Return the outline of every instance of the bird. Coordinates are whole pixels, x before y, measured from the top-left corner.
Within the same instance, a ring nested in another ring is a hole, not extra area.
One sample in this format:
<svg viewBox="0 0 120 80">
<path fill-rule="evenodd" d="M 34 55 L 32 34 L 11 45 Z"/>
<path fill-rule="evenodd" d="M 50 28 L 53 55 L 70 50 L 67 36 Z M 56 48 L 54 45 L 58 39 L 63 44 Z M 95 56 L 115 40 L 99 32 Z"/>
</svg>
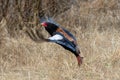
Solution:
<svg viewBox="0 0 120 80">
<path fill-rule="evenodd" d="M 64 28 L 59 25 L 56 24 L 51 22 L 45 21 L 41 23 L 41 24 L 50 35 L 51 36 L 47 39 L 45 39 L 49 42 L 53 42 L 59 45 L 60 45 L 65 49 L 71 52 L 76 56 L 78 63 L 79 67 L 82 63 L 83 57 L 80 56 L 80 48 L 79 50 L 78 45 L 76 39 L 71 32 L 70 32 Z"/>
</svg>

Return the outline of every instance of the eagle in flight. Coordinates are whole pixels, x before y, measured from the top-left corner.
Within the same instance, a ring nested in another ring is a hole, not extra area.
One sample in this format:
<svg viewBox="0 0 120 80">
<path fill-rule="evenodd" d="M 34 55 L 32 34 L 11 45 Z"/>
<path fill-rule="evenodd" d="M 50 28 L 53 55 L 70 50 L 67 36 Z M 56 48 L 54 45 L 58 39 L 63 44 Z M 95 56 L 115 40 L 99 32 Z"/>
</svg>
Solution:
<svg viewBox="0 0 120 80">
<path fill-rule="evenodd" d="M 51 22 L 44 21 L 44 22 L 41 23 L 41 24 L 45 29 L 51 36 L 52 37 L 50 37 L 47 39 L 45 39 L 49 42 L 53 42 L 56 43 L 60 45 L 67 50 L 71 51 L 76 57 L 78 62 L 79 67 L 82 63 L 83 56 L 82 58 L 80 55 L 80 51 L 77 44 L 76 38 L 67 30 Z"/>
</svg>

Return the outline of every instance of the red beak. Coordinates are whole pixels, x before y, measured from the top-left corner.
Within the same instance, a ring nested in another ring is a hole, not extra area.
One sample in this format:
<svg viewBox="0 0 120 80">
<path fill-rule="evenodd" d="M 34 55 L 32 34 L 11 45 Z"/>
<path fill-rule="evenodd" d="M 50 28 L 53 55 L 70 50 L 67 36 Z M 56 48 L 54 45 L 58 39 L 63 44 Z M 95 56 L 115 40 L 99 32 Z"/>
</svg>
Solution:
<svg viewBox="0 0 120 80">
<path fill-rule="evenodd" d="M 45 22 L 41 23 L 42 26 L 47 27 L 47 23 Z"/>
</svg>

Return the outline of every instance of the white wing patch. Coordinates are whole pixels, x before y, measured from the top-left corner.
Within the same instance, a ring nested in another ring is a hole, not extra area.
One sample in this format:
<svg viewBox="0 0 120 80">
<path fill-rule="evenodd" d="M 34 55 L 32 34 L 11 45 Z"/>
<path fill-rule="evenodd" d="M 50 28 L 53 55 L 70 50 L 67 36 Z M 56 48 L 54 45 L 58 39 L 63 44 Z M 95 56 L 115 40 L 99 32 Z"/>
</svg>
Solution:
<svg viewBox="0 0 120 80">
<path fill-rule="evenodd" d="M 57 34 L 53 36 L 48 38 L 48 39 L 53 40 L 62 40 L 63 38 L 64 37 L 58 34 Z"/>
</svg>

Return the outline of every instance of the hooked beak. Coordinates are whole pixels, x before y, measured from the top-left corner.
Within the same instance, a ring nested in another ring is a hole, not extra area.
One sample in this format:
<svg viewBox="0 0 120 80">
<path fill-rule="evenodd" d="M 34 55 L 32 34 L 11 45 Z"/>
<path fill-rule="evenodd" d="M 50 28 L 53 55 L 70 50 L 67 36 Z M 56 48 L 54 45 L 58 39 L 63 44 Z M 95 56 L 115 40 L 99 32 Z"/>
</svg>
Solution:
<svg viewBox="0 0 120 80">
<path fill-rule="evenodd" d="M 42 26 L 47 27 L 47 23 L 45 22 L 41 23 Z"/>
</svg>

